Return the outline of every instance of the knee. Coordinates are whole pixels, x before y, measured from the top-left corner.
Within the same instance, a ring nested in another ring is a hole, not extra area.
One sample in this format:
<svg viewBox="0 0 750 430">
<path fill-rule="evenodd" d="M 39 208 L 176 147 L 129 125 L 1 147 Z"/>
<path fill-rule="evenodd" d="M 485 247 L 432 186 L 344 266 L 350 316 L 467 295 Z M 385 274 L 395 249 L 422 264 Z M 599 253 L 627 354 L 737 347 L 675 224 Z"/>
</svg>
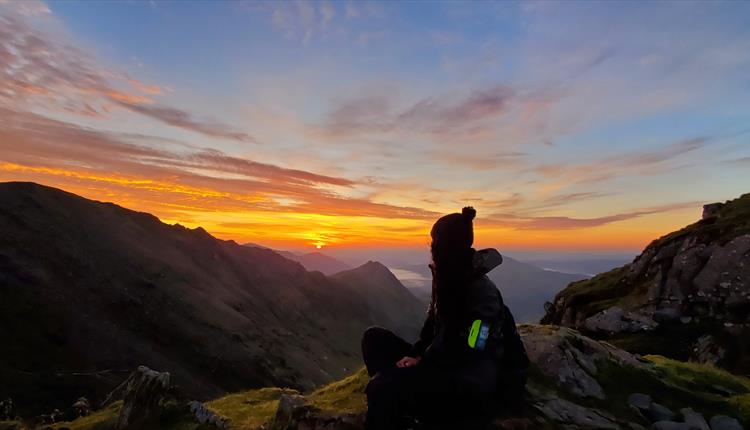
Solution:
<svg viewBox="0 0 750 430">
<path fill-rule="evenodd" d="M 388 330 L 381 327 L 375 326 L 371 326 L 364 331 L 361 342 L 363 349 L 370 345 L 377 342 L 377 340 L 382 338 L 390 333 Z"/>
</svg>

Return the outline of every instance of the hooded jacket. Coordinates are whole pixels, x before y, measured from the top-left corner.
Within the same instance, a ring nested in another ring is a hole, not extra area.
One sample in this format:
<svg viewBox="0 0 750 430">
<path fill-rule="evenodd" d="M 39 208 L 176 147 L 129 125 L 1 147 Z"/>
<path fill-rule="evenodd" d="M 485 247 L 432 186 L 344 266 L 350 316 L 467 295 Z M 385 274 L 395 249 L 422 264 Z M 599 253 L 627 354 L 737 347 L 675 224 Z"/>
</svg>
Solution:
<svg viewBox="0 0 750 430">
<path fill-rule="evenodd" d="M 502 330 L 505 312 L 501 294 L 494 284 L 487 276 L 489 272 L 502 263 L 502 257 L 496 249 L 484 249 L 476 252 L 473 257 L 472 268 L 462 288 L 462 304 L 458 318 L 453 321 L 445 321 L 431 313 L 425 322 L 420 334 L 420 339 L 414 346 L 416 355 L 423 357 L 420 365 L 436 367 L 450 376 L 456 390 L 470 394 L 490 394 L 495 392 L 500 371 L 499 367 L 503 353 L 502 338 Z M 481 326 L 488 327 L 482 342 L 471 342 L 478 336 L 471 330 Z"/>
</svg>

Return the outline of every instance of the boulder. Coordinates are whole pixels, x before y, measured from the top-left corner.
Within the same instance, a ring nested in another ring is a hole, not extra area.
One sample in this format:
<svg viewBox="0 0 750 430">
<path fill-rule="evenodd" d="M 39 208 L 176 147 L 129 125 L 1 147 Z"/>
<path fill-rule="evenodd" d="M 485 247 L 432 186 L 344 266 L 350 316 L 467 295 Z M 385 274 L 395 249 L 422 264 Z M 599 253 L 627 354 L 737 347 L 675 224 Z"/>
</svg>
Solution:
<svg viewBox="0 0 750 430">
<path fill-rule="evenodd" d="M 683 421 L 690 426 L 690 430 L 710 430 L 710 428 L 704 417 L 701 413 L 695 411 L 691 408 L 684 408 L 679 411 L 683 417 Z"/>
<path fill-rule="evenodd" d="M 667 421 L 672 421 L 676 418 L 676 414 L 668 408 L 656 402 L 652 402 L 645 414 L 652 422 Z"/>
<path fill-rule="evenodd" d="M 561 388 L 578 397 L 588 397 L 602 399 L 606 397 L 603 389 L 597 380 L 598 363 L 605 362 L 636 367 L 643 367 L 643 363 L 634 356 L 607 343 L 599 342 L 584 336 L 574 330 L 565 327 L 547 326 L 533 326 L 521 325 L 519 329 L 530 360 L 535 363 L 539 370 Z"/>
<path fill-rule="evenodd" d="M 718 415 L 711 418 L 709 422 L 711 430 L 744 430 L 742 425 L 740 424 L 738 420 L 724 415 Z"/>
<path fill-rule="evenodd" d="M 191 413 L 197 422 L 204 425 L 212 426 L 219 429 L 229 429 L 230 427 L 229 423 L 223 418 L 219 416 L 209 409 L 202 403 L 197 401 L 190 401 L 188 405 Z"/>
<path fill-rule="evenodd" d="M 646 394 L 638 393 L 632 393 L 628 398 L 628 402 L 629 406 L 641 415 L 646 420 L 646 414 L 649 410 L 653 402 L 651 396 Z"/>
<path fill-rule="evenodd" d="M 585 320 L 584 327 L 588 332 L 609 334 L 624 333 L 631 333 L 643 331 L 651 331 L 659 325 L 650 317 L 633 312 L 628 312 L 619 307 L 612 307 L 592 316 Z"/>
<path fill-rule="evenodd" d="M 585 407 L 560 398 L 552 398 L 534 405 L 534 407 L 546 417 L 553 421 L 571 428 L 575 428 L 616 429 L 620 429 L 621 427 L 613 416 L 601 410 Z"/>
<path fill-rule="evenodd" d="M 690 357 L 690 360 L 699 363 L 717 365 L 724 358 L 726 351 L 722 346 L 717 343 L 712 335 L 707 334 L 698 338 L 694 344 Z"/>
<path fill-rule="evenodd" d="M 694 430 L 689 424 L 681 422 L 667 421 L 659 421 L 652 424 L 651 430 Z"/>
<path fill-rule="evenodd" d="M 128 378 L 124 383 L 123 406 L 117 419 L 116 430 L 144 430 L 156 428 L 164 407 L 168 401 L 173 399 L 173 388 L 170 381 L 170 374 L 166 372 L 160 372 L 152 370 L 145 366 L 139 366 Z"/>
<path fill-rule="evenodd" d="M 653 314 L 653 319 L 659 323 L 671 323 L 679 321 L 682 316 L 681 312 L 678 308 L 674 307 L 664 307 L 656 310 Z"/>
</svg>

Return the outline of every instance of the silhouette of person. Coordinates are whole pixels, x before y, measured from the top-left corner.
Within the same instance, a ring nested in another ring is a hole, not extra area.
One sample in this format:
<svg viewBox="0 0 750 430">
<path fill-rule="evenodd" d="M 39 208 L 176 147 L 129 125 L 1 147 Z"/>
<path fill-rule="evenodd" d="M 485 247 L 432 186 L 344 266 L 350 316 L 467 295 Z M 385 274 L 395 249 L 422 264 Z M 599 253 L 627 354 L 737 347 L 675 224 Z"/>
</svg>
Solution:
<svg viewBox="0 0 750 430">
<path fill-rule="evenodd" d="M 477 211 L 467 206 L 462 211 L 441 217 L 431 229 L 431 245 L 432 295 L 427 317 L 417 342 L 412 345 L 387 329 L 376 327 L 368 328 L 362 337 L 362 351 L 365 364 L 371 379 L 366 390 L 368 405 L 366 430 L 394 430 L 418 427 L 426 429 L 480 429 L 486 426 L 493 414 L 498 393 L 504 346 L 503 335 L 506 321 L 513 324 L 511 335 L 518 337 L 512 317 L 505 306 L 499 291 L 486 274 L 503 262 L 500 254 L 495 249 L 473 250 L 473 220 Z"/>
</svg>

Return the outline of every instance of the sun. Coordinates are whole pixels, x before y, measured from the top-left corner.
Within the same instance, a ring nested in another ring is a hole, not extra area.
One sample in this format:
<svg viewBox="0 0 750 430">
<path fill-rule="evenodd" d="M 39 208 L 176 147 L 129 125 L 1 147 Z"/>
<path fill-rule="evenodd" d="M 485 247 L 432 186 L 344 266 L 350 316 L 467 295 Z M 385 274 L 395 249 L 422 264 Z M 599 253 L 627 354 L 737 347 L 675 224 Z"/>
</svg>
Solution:
<svg viewBox="0 0 750 430">
<path fill-rule="evenodd" d="M 315 248 L 318 249 L 322 249 L 323 246 L 321 245 L 315 245 Z"/>
</svg>

